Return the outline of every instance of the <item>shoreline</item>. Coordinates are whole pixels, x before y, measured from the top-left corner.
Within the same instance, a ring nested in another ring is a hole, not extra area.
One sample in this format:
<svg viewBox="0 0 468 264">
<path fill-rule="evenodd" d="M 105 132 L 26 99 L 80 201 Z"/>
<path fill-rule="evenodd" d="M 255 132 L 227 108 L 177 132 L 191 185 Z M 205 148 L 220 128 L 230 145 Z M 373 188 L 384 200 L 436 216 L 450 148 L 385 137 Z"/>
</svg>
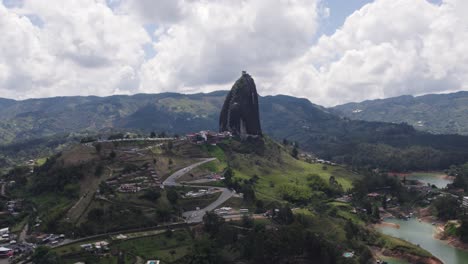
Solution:
<svg viewBox="0 0 468 264">
<path fill-rule="evenodd" d="M 413 219 L 426 224 L 432 224 L 434 228 L 432 235 L 433 239 L 437 240 L 451 247 L 468 252 L 468 244 L 461 241 L 458 237 L 450 236 L 445 236 L 445 228 L 449 221 L 442 221 L 431 215 L 429 207 L 419 208 L 415 210 L 415 215 L 416 215 Z M 438 264 L 443 262 L 434 256 L 430 258 L 413 255 L 403 252 L 380 248 L 379 250 L 373 249 L 374 255 L 378 258 L 379 254 L 384 257 L 390 257 L 413 263 Z M 380 227 L 388 227 L 396 229 L 400 229 L 400 225 L 395 223 L 387 222 L 383 218 L 383 220 L 376 224 L 371 225 L 374 229 L 378 229 Z M 390 212 L 390 217 L 394 217 Z"/>
<path fill-rule="evenodd" d="M 393 223 L 382 221 L 381 222 L 373 225 L 373 228 L 382 227 L 389 227 L 397 229 L 400 229 L 400 225 Z"/>
<path fill-rule="evenodd" d="M 450 180 L 454 180 L 455 178 L 455 176 L 450 176 L 443 172 L 437 171 L 414 171 L 410 172 L 389 172 L 388 175 L 391 176 L 396 176 L 401 178 L 410 176 L 413 174 L 431 174 L 435 177 L 439 179 Z"/>
<path fill-rule="evenodd" d="M 448 221 L 442 221 L 428 214 L 429 208 L 420 208 L 417 214 L 421 216 L 417 219 L 426 223 L 432 224 L 430 223 L 435 223 L 435 232 L 433 235 L 434 239 L 436 239 L 449 245 L 453 247 L 461 250 L 468 251 L 468 243 L 465 243 L 461 241 L 458 237 L 450 236 L 445 236 L 445 226 L 450 222 Z M 422 212 L 425 215 L 421 215 Z"/>
<path fill-rule="evenodd" d="M 405 253 L 401 251 L 394 251 L 386 249 L 376 247 L 372 247 L 371 250 L 374 256 L 374 258 L 379 259 L 383 257 L 389 257 L 405 261 L 411 263 L 433 264 L 444 264 L 441 260 L 433 256 L 431 257 L 425 257 L 414 255 L 409 253 Z"/>
<path fill-rule="evenodd" d="M 434 235 L 433 238 L 445 243 L 450 246 L 451 246 L 460 250 L 463 250 L 468 252 L 468 243 L 465 243 L 461 241 L 459 237 L 453 236 L 446 236 L 445 233 L 445 226 L 450 222 L 448 221 L 444 224 L 438 223 L 436 226 L 436 230 Z"/>
</svg>

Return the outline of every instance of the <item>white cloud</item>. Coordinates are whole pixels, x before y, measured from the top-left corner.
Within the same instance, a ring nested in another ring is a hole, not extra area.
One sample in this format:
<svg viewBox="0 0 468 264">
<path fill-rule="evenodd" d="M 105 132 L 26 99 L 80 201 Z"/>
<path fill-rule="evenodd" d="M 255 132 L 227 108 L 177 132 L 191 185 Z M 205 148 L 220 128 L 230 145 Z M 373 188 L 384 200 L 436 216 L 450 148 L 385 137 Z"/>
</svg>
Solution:
<svg viewBox="0 0 468 264">
<path fill-rule="evenodd" d="M 91 94 L 104 95 L 112 94 L 116 91 L 136 92 L 139 86 L 138 72 L 144 58 L 143 44 L 151 40 L 142 26 L 134 22 L 127 16 L 116 16 L 104 1 L 82 0 L 67 1 L 55 0 L 47 1 L 24 1 L 20 8 L 8 9 L 0 4 L 0 38 L 0 63 L 10 74 L 0 75 L 0 84 L 2 96 L 20 98 L 61 95 Z M 32 14 L 43 22 L 40 26 L 33 24 L 27 16 Z"/>
<path fill-rule="evenodd" d="M 463 0 L 446 0 L 440 5 L 431 4 L 423 0 L 377 0 L 357 11 L 346 20 L 343 27 L 330 36 L 324 36 L 301 58 L 285 66 L 291 75 L 279 80 L 279 88 L 289 84 L 289 94 L 308 97 L 316 103 L 330 105 L 345 102 L 410 94 L 440 93 L 468 88 L 468 51 L 464 43 L 468 43 L 468 23 L 465 15 L 468 10 L 468 2 Z"/>
<path fill-rule="evenodd" d="M 242 70 L 248 70 L 256 80 L 259 92 L 263 95 L 272 94 L 289 94 L 307 98 L 316 103 L 326 105 L 406 94 L 436 93 L 468 89 L 468 20 L 465 15 L 468 11 L 468 0 L 445 0 L 440 4 L 432 4 L 424 0 L 377 0 L 365 6 L 347 18 L 343 26 L 330 36 L 316 36 L 320 21 L 327 20 L 334 7 L 327 7 L 326 0 L 166 0 L 157 1 L 141 0 L 50 0 L 46 1 L 26 0 L 14 0 L 7 8 L 0 2 L 0 97 L 19 98 L 87 94 L 107 95 L 119 93 L 155 92 L 195 92 L 229 88 Z M 155 55 L 144 54 L 152 45 Z M 155 32 L 146 33 L 151 27 Z"/>
<path fill-rule="evenodd" d="M 117 12 L 129 15 L 136 19 L 141 23 L 145 24 L 149 24 L 153 23 L 162 24 L 174 22 L 179 20 L 182 16 L 183 10 L 185 6 L 184 1 L 180 0 L 137 0 L 139 1 L 131 0 L 121 0 L 117 5 Z"/>
<path fill-rule="evenodd" d="M 142 80 L 142 90 L 147 91 L 185 91 L 206 90 L 209 85 L 223 84 L 227 85 L 240 75 L 241 70 L 246 69 L 257 77 L 267 79 L 273 75 L 277 74 L 276 70 L 279 65 L 303 54 L 312 43 L 317 26 L 317 4 L 315 0 L 262 0 L 242 1 L 221 0 L 217 1 L 197 1 L 185 2 L 182 19 L 166 27 L 160 28 L 156 31 L 158 41 L 154 45 L 156 56 L 144 64 L 141 72 Z"/>
</svg>

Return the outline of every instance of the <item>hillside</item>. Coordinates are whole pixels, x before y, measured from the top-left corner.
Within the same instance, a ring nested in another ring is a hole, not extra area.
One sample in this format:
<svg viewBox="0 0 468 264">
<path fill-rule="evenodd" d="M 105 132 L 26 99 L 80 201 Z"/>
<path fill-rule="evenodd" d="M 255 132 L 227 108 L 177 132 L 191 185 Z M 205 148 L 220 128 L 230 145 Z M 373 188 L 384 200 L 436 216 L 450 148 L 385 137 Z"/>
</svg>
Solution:
<svg viewBox="0 0 468 264">
<path fill-rule="evenodd" d="M 23 199 L 33 209 L 17 216 L 18 227 L 14 230 L 21 230 L 21 223 L 38 223 L 30 226 L 31 237 L 38 233 L 62 233 L 69 237 L 89 237 L 83 241 L 71 242 L 53 249 L 58 255 L 69 263 L 96 258 L 92 253 L 82 251 L 81 245 L 106 239 L 112 252 L 106 259 L 116 261 L 120 247 L 131 253 L 125 256 L 125 263 L 133 263 L 137 255 L 150 259 L 155 252 L 167 263 L 187 263 L 199 254 L 197 250 L 206 237 L 218 242 L 211 246 L 221 252 L 228 249 L 230 262 L 220 261 L 216 263 L 232 263 L 253 258 L 279 259 L 290 260 L 293 255 L 297 263 L 360 263 L 370 258 L 369 246 L 391 250 L 425 259 L 431 257 L 430 253 L 408 243 L 381 235 L 364 226 L 375 218 L 369 213 L 356 212 L 354 206 L 348 203 L 334 201 L 356 182 L 365 178 L 340 166 L 311 163 L 293 158 L 290 154 L 290 146 L 280 144 L 267 138 L 244 141 L 225 139 L 216 146 L 206 144 L 198 145 L 182 140 L 154 142 L 141 140 L 130 142 L 112 142 L 89 144 L 77 144 L 50 158 L 33 172 L 16 170 L 5 176 L 7 180 L 15 180 L 22 183 L 8 188 L 8 195 Z M 220 197 L 219 192 L 226 186 L 244 194 L 233 195 L 220 206 L 230 206 L 231 214 L 248 209 L 252 218 L 241 217 L 241 221 L 228 221 L 229 217 L 218 224 L 221 231 L 211 231 L 206 226 L 210 223 L 204 218 L 205 228 L 195 227 L 188 229 L 181 221 L 180 216 L 211 204 Z M 177 171 L 184 171 L 185 175 L 180 180 L 185 185 L 175 185 L 162 188 L 156 182 L 162 182 Z M 206 157 L 214 157 L 217 159 L 191 170 L 186 168 Z M 353 250 L 357 257 L 350 262 L 342 257 L 343 249 Z M 198 197 L 189 197 L 189 193 L 198 191 L 202 188 L 214 192 Z M 218 181 L 205 181 L 213 174 L 224 174 L 225 179 Z M 141 189 L 133 191 L 122 191 L 124 185 L 131 185 Z M 103 234 L 126 234 L 130 239 L 121 239 L 114 235 L 89 236 Z M 264 212 L 279 210 L 276 216 L 265 217 Z M 181 227 L 168 226 L 172 232 L 164 231 L 165 225 L 176 223 Z M 170 250 L 176 250 L 179 262 L 175 262 Z M 278 250 L 290 244 L 294 243 L 293 250 Z M 262 259 L 258 263 L 267 262 Z"/>
<path fill-rule="evenodd" d="M 149 95 L 143 94 L 131 96 L 48 98 L 9 102 L 0 112 L 0 136 L 3 147 L 0 153 L 0 163 L 7 165 L 26 159 L 46 156 L 71 141 L 76 141 L 88 133 L 109 135 L 111 131 L 132 131 L 148 135 L 152 131 L 183 135 L 189 132 L 204 130 L 218 130 L 219 114 L 226 92 L 220 91 L 207 94 L 186 95 L 170 93 Z M 285 138 L 299 143 L 301 149 L 312 152 L 325 159 L 354 166 L 368 166 L 394 170 L 423 170 L 444 169 L 453 164 L 459 164 L 468 160 L 468 137 L 452 135 L 434 135 L 418 131 L 409 125 L 378 122 L 370 122 L 343 118 L 307 100 L 288 96 L 279 95 L 259 97 L 261 125 L 264 133 L 279 141 Z"/>
<path fill-rule="evenodd" d="M 217 159 L 195 169 L 180 179 L 190 186 L 190 182 L 205 179 L 207 175 L 223 173 L 229 166 L 233 171 L 232 188 L 241 190 L 246 181 L 255 180 L 255 195 L 267 204 L 294 197 L 299 201 L 303 199 L 310 200 L 310 196 L 302 197 L 290 192 L 301 190 L 309 183 L 311 175 L 315 175 L 327 183 L 332 175 L 343 190 L 351 189 L 353 180 L 360 179 L 360 176 L 339 166 L 325 166 L 321 164 L 309 163 L 291 157 L 288 147 L 279 144 L 268 138 L 246 142 L 234 140 L 226 140 L 216 146 L 192 144 L 184 140 L 176 140 L 169 143 L 140 141 L 116 143 L 97 143 L 93 145 L 76 144 L 51 157 L 41 166 L 36 167 L 33 173 L 23 172 L 19 175 L 7 175 L 7 177 L 22 183 L 11 190 L 11 195 L 29 199 L 39 210 L 39 216 L 44 222 L 39 230 L 46 231 L 57 230 L 61 232 L 70 232 L 70 224 L 76 232 L 88 235 L 104 231 L 98 228 L 112 229 L 112 226 L 100 227 L 95 225 L 87 226 L 86 215 L 94 208 L 106 209 L 109 205 L 116 204 L 124 205 L 130 208 L 136 207 L 146 212 L 162 207 L 167 208 L 169 202 L 163 198 L 153 205 L 141 197 L 145 189 L 135 194 L 120 192 L 118 186 L 124 184 L 135 184 L 144 188 L 155 189 L 165 194 L 164 189 L 159 190 L 160 183 L 174 172 L 198 161 L 202 158 L 214 157 Z M 180 203 L 181 210 L 194 210 L 194 203 Z M 133 227 L 132 223 L 119 223 L 119 227 Z M 224 186 L 223 182 L 213 182 L 213 185 L 219 187 Z M 154 177 L 158 184 L 151 184 Z M 144 215 L 150 217 L 152 212 Z M 155 223 L 148 220 L 147 224 Z M 193 183 L 198 186 L 203 183 Z"/>
<path fill-rule="evenodd" d="M 371 100 L 358 103 L 349 103 L 332 108 L 344 116 L 355 120 L 378 121 L 400 123 L 404 122 L 410 124 L 419 130 L 439 134 L 459 134 L 468 135 L 468 120 L 466 117 L 468 113 L 468 92 L 459 92 L 448 94 L 434 94 L 415 97 L 411 96 L 403 96 L 378 100 Z"/>
</svg>

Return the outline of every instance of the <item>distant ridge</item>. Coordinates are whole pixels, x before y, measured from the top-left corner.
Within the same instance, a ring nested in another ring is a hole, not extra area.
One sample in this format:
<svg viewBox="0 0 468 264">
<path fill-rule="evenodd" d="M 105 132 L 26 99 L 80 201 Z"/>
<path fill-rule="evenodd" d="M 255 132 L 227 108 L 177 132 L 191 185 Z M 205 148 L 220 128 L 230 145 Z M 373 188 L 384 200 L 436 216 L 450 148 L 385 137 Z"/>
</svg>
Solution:
<svg viewBox="0 0 468 264">
<path fill-rule="evenodd" d="M 55 149 L 60 149 L 64 142 L 87 135 L 106 134 L 120 132 L 132 132 L 149 135 L 151 131 L 183 135 L 189 132 L 204 130 L 218 131 L 220 113 L 227 91 L 220 91 L 206 94 L 179 94 L 175 93 L 124 95 L 104 97 L 61 97 L 18 101 L 2 100 L 0 111 L 0 164 L 8 164 L 21 158 L 43 156 Z M 336 114 L 337 109 L 329 109 L 313 104 L 306 99 L 282 95 L 258 97 L 259 105 L 260 121 L 263 134 L 279 141 L 297 142 L 302 150 L 309 151 L 325 159 L 352 166 L 367 166 L 395 170 L 427 170 L 444 169 L 453 164 L 459 164 L 468 160 L 468 137 L 460 136 L 434 135 L 416 130 L 408 124 L 354 120 Z M 404 102 L 408 100 L 402 96 Z M 392 105 L 403 104 L 399 102 Z"/>
<path fill-rule="evenodd" d="M 445 94 L 432 94 L 414 97 L 415 96 L 407 95 L 385 99 L 369 100 L 358 103 L 350 103 L 337 106 L 332 109 L 341 115 L 356 120 L 375 121 L 379 121 L 399 123 L 407 123 L 419 130 L 439 134 L 459 134 L 468 135 L 468 92 L 462 91 L 460 92 Z"/>
</svg>

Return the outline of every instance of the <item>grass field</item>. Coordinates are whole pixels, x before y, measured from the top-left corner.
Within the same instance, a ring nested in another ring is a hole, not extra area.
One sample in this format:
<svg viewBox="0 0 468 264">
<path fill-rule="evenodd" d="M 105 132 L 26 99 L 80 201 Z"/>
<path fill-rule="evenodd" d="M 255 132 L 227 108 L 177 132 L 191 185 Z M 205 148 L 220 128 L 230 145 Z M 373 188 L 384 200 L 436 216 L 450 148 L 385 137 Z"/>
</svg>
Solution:
<svg viewBox="0 0 468 264">
<path fill-rule="evenodd" d="M 394 237 L 383 234 L 381 234 L 379 242 L 381 244 L 386 248 L 390 250 L 394 250 L 398 251 L 399 250 L 415 255 L 425 257 L 431 257 L 432 255 L 428 252 L 420 247 L 419 247 L 408 242 Z"/>
<path fill-rule="evenodd" d="M 363 225 L 366 223 L 356 214 L 352 213 L 352 206 L 346 203 L 334 201 L 335 202 L 331 202 L 327 203 L 331 208 L 336 208 L 336 215 L 340 217 L 347 220 L 350 220 L 357 224 Z"/>
<path fill-rule="evenodd" d="M 191 250 L 192 239 L 187 230 L 177 230 L 169 237 L 165 234 L 128 240 L 117 243 L 115 243 L 112 247 L 131 253 L 144 259 L 161 259 L 163 262 L 168 263 L 175 261 L 185 256 Z"/>
<path fill-rule="evenodd" d="M 332 166 L 320 164 L 313 164 L 293 158 L 286 148 L 270 139 L 265 137 L 263 143 L 255 142 L 251 144 L 234 140 L 228 142 L 224 142 L 218 146 L 204 146 L 205 150 L 210 155 L 218 158 L 219 162 L 205 165 L 207 169 L 216 170 L 229 165 L 233 170 L 237 179 L 249 179 L 255 176 L 259 177 L 259 182 L 255 185 L 257 197 L 263 199 L 281 201 L 279 189 L 283 184 L 295 184 L 299 186 L 307 186 L 307 178 L 311 175 L 315 174 L 322 178 L 325 182 L 329 182 L 330 176 L 334 176 L 338 182 L 346 190 L 351 188 L 353 180 L 358 179 L 360 176 L 351 172 L 340 166 Z"/>
<path fill-rule="evenodd" d="M 283 154 L 283 159 L 284 165 L 280 167 L 276 166 L 268 166 L 266 171 L 264 167 L 257 166 L 247 159 L 241 160 L 241 163 L 246 163 L 246 165 L 236 166 L 235 175 L 240 178 L 245 179 L 251 178 L 254 175 L 258 175 L 260 179 L 256 187 L 256 192 L 266 198 L 275 199 L 282 198 L 278 196 L 279 192 L 279 187 L 283 184 L 287 184 L 292 183 L 301 186 L 306 186 L 308 177 L 313 174 L 318 175 L 328 183 L 330 176 L 334 176 L 342 186 L 344 190 L 350 189 L 352 186 L 352 181 L 360 176 L 351 173 L 340 167 L 336 166 L 327 166 L 326 168 L 320 164 L 311 164 L 301 161 L 293 159 L 293 158 Z"/>
</svg>

